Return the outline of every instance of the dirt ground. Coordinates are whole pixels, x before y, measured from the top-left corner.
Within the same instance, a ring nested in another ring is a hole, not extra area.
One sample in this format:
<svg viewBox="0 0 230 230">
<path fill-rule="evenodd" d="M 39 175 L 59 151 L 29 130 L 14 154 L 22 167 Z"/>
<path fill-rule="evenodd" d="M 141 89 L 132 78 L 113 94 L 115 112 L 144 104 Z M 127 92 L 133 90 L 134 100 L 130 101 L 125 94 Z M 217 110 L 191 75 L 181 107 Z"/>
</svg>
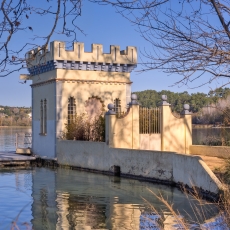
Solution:
<svg viewBox="0 0 230 230">
<path fill-rule="evenodd" d="M 214 171 L 224 169 L 225 164 L 226 160 L 227 159 L 218 158 L 216 157 L 202 156 L 199 155 L 199 157 L 201 157 L 205 163 L 209 166 L 212 171 Z"/>
<path fill-rule="evenodd" d="M 230 184 L 230 179 L 228 171 L 225 170 L 227 170 L 226 165 L 227 159 L 220 158 L 216 157 L 204 156 L 200 156 L 203 160 L 209 167 L 221 182 L 226 184 Z M 229 163 L 228 161 L 228 163 L 227 166 Z M 228 167 L 229 169 L 229 166 Z"/>
</svg>

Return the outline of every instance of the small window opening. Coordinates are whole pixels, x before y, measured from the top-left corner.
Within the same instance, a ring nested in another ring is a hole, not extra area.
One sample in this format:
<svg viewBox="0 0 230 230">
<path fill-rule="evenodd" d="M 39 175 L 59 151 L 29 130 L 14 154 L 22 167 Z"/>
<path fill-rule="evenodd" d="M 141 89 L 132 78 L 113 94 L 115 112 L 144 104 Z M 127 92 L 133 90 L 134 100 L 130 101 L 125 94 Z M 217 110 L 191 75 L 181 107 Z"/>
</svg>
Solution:
<svg viewBox="0 0 230 230">
<path fill-rule="evenodd" d="M 44 103 L 44 128 L 43 133 L 47 133 L 47 101 L 45 98 Z"/>
<path fill-rule="evenodd" d="M 121 100 L 118 98 L 117 97 L 114 101 L 114 110 L 116 114 L 120 115 L 121 113 Z"/>
<path fill-rule="evenodd" d="M 70 97 L 68 100 L 68 124 L 70 124 L 75 120 L 76 114 L 76 104 L 75 99 L 74 97 Z"/>
<path fill-rule="evenodd" d="M 40 133 L 43 133 L 43 100 L 41 100 L 40 105 Z"/>
</svg>

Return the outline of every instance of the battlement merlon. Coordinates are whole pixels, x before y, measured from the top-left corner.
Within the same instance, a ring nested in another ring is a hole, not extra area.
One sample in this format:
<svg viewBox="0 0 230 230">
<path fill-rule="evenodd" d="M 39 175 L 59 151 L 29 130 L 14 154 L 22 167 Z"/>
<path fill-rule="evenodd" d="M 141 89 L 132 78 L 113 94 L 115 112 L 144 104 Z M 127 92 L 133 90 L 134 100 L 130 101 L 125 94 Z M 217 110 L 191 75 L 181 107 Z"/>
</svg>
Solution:
<svg viewBox="0 0 230 230">
<path fill-rule="evenodd" d="M 50 43 L 50 50 L 46 49 L 48 48 L 43 49 L 39 47 L 26 53 L 27 68 L 34 66 L 41 65 L 53 60 L 61 60 L 81 62 L 98 63 L 112 64 L 133 65 L 137 65 L 137 48 L 133 46 L 129 46 L 124 50 L 120 51 L 120 46 L 112 45 L 110 47 L 110 53 L 103 53 L 103 44 L 92 44 L 92 48 L 91 52 L 84 52 L 84 43 L 77 42 L 73 43 L 73 50 L 65 50 L 65 42 L 58 41 L 54 41 Z"/>
</svg>

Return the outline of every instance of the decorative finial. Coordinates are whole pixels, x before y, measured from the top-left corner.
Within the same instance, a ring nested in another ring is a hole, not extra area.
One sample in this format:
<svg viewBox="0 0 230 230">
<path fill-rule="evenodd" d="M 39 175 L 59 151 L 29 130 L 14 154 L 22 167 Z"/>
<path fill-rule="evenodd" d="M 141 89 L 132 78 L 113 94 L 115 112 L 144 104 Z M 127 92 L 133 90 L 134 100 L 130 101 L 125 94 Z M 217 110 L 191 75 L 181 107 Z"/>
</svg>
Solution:
<svg viewBox="0 0 230 230">
<path fill-rule="evenodd" d="M 132 94 L 131 97 L 131 105 L 138 105 L 139 103 L 137 101 L 137 95 L 136 94 Z"/>
<path fill-rule="evenodd" d="M 167 101 L 167 95 L 162 95 L 161 97 L 163 101 Z"/>
<path fill-rule="evenodd" d="M 107 108 L 108 106 L 108 112 L 105 114 L 110 115 L 115 115 L 116 114 L 114 110 L 114 104 L 110 103 L 111 104 L 108 104 Z"/>
<path fill-rule="evenodd" d="M 161 97 L 162 101 L 160 105 L 170 105 L 167 101 L 167 95 L 162 95 Z"/>
<path fill-rule="evenodd" d="M 183 105 L 184 109 L 182 113 L 182 114 L 186 115 L 190 115 L 192 113 L 190 112 L 189 111 L 190 108 L 189 104 L 185 104 Z"/>
</svg>

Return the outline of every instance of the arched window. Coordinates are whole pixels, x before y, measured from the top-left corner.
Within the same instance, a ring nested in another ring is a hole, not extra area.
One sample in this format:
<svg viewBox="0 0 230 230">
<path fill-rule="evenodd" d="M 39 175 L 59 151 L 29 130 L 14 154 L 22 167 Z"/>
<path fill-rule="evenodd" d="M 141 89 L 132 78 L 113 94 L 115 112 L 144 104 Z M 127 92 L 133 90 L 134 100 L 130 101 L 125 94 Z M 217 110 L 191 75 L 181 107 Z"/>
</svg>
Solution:
<svg viewBox="0 0 230 230">
<path fill-rule="evenodd" d="M 42 134 L 43 135 L 47 133 L 47 100 L 45 99 L 43 100 L 41 100 L 40 103 L 40 134 Z"/>
<path fill-rule="evenodd" d="M 47 131 L 47 101 L 45 98 L 44 103 L 44 129 L 43 131 L 46 135 Z"/>
<path fill-rule="evenodd" d="M 43 131 L 43 100 L 41 100 L 40 105 L 40 132 L 42 135 Z"/>
<path fill-rule="evenodd" d="M 76 113 L 76 106 L 75 99 L 74 97 L 70 97 L 68 100 L 68 124 L 69 124 L 75 119 Z"/>
<path fill-rule="evenodd" d="M 116 114 L 120 115 L 121 113 L 121 100 L 118 98 L 117 97 L 114 101 L 114 110 Z"/>
</svg>

